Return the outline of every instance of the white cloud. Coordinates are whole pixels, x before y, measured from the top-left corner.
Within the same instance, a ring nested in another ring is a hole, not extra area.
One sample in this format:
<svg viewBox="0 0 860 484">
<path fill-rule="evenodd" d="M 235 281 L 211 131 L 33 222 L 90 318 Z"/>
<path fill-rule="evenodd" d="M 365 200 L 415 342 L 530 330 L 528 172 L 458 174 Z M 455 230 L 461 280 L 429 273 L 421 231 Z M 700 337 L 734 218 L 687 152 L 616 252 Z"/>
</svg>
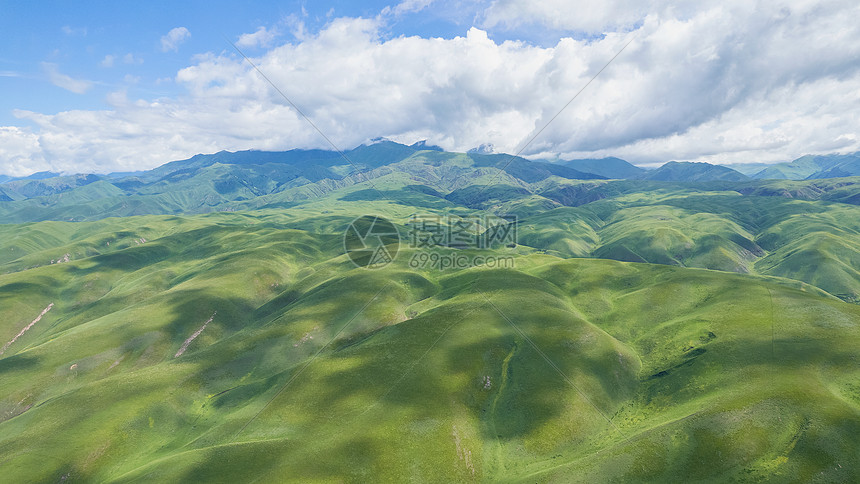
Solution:
<svg viewBox="0 0 860 484">
<path fill-rule="evenodd" d="M 538 2 L 523 0 L 494 0 L 483 13 L 486 28 L 498 27 L 513 28 L 531 25 L 547 28 L 590 33 L 604 33 L 608 31 L 628 30 L 633 28 L 647 16 L 656 14 L 667 18 L 686 19 L 700 11 L 722 5 L 730 6 L 742 2 L 736 1 L 700 0 L 608 0 L 594 1 L 572 0 L 542 0 Z"/>
<path fill-rule="evenodd" d="M 128 53 L 123 56 L 123 62 L 126 64 L 138 64 L 138 65 L 143 63 L 143 59 L 140 58 L 131 53 Z"/>
<path fill-rule="evenodd" d="M 85 27 L 77 28 L 73 28 L 67 25 L 60 28 L 62 32 L 67 35 L 78 35 L 87 36 L 87 28 Z"/>
<path fill-rule="evenodd" d="M 829 115 L 841 121 L 854 119 L 860 95 L 859 28 L 844 16 L 860 14 L 858 6 L 840 2 L 828 2 L 815 5 L 793 4 L 790 10 L 778 4 L 772 8 L 751 4 L 726 5 L 703 10 L 686 19 L 650 15 L 644 19 L 633 45 L 541 137 L 533 148 L 559 152 L 611 152 L 642 160 L 677 158 L 717 161 L 743 157 L 745 161 L 790 159 L 807 151 L 858 150 L 857 142 L 825 147 L 831 140 L 844 139 L 856 130 L 850 122 L 822 122 L 822 103 L 828 107 Z M 803 94 L 826 85 L 817 100 Z M 555 112 L 550 108 L 535 125 L 539 126 Z M 588 48 L 596 48 L 612 39 L 612 35 Z M 578 83 L 585 83 L 585 76 L 580 76 Z M 841 103 L 830 103 L 837 97 Z"/>
<path fill-rule="evenodd" d="M 261 26 L 253 33 L 246 33 L 241 35 L 236 43 L 237 46 L 242 47 L 267 47 L 271 46 L 275 39 L 279 34 L 276 29 L 267 29 L 263 26 Z"/>
<path fill-rule="evenodd" d="M 39 144 L 39 136 L 26 129 L 10 126 L 0 126 L 0 173 L 15 176 L 25 176 L 39 171 L 43 171 L 49 168 L 44 159 Z"/>
<path fill-rule="evenodd" d="M 172 29 L 165 35 L 161 37 L 161 50 L 164 52 L 173 51 L 177 51 L 180 45 L 192 35 L 186 27 L 177 27 Z"/>
<path fill-rule="evenodd" d="M 820 153 L 854 151 L 859 149 L 857 127 L 860 123 L 860 73 L 846 79 L 821 79 L 807 84 L 786 86 L 773 91 L 754 96 L 714 118 L 680 133 L 663 137 L 639 139 L 629 144 L 591 152 L 574 152 L 568 157 L 589 156 L 617 156 L 643 160 L 662 161 L 673 159 L 691 159 L 716 163 L 775 162 L 784 161 L 805 153 Z"/>
<path fill-rule="evenodd" d="M 53 63 L 43 62 L 41 64 L 43 69 L 46 73 L 51 83 L 66 90 L 79 94 L 84 94 L 92 87 L 93 83 L 92 81 L 79 79 L 75 79 L 65 74 L 60 73 L 57 65 Z"/>
<path fill-rule="evenodd" d="M 108 104 L 114 107 L 120 107 L 128 105 L 127 90 L 125 89 L 115 91 L 111 92 L 106 95 L 105 100 Z"/>
<path fill-rule="evenodd" d="M 722 162 L 783 161 L 808 153 L 860 151 L 860 26 L 853 19 L 860 18 L 860 5 L 837 1 L 765 5 L 736 1 L 681 13 L 676 9 L 658 9 L 637 20 L 635 32 L 610 32 L 592 41 L 565 38 L 549 48 L 518 42 L 496 43 L 477 27 L 454 39 L 410 37 L 383 38 L 384 19 L 335 19 L 321 31 L 264 52 L 253 62 L 339 146 L 346 149 L 378 135 L 410 143 L 422 138 L 451 150 L 463 150 L 489 142 L 502 152 L 516 152 L 630 39 L 634 41 L 523 153 L 527 155 L 598 156 L 617 155 L 640 163 L 676 159 Z M 17 114 L 37 126 L 36 130 L 5 133 L 7 137 L 19 136 L 16 164 L 31 157 L 33 166 L 42 169 L 49 160 L 54 171 L 111 171 L 147 168 L 202 152 L 248 149 L 330 148 L 324 140 L 238 55 L 203 54 L 174 78 L 185 94 L 177 98 L 130 100 L 122 91 L 109 96 L 110 111 L 71 111 L 50 115 L 21 111 Z M 9 170 L 8 159 L 0 155 L 0 173 Z"/>
<path fill-rule="evenodd" d="M 431 5 L 436 0 L 403 0 L 393 8 L 387 7 L 383 10 L 383 14 L 392 13 L 396 15 L 421 11 Z"/>
<path fill-rule="evenodd" d="M 132 65 L 136 65 L 143 64 L 143 59 L 137 57 L 132 53 L 126 53 L 121 59 L 123 63 Z M 106 55 L 100 63 L 101 67 L 113 67 L 115 63 L 118 59 L 118 57 L 114 55 Z"/>
</svg>

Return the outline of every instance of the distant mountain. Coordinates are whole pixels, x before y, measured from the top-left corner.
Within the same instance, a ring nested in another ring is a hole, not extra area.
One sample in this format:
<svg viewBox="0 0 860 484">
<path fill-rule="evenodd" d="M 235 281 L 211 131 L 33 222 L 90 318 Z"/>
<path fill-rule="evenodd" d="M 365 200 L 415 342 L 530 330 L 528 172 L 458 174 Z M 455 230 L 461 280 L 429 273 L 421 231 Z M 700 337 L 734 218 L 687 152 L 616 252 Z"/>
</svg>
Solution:
<svg viewBox="0 0 860 484">
<path fill-rule="evenodd" d="M 53 177 L 48 176 L 48 172 L 42 172 L 23 178 L 18 178 L 8 181 L 3 184 L 4 190 L 7 194 L 13 193 L 18 196 L 7 195 L 13 199 L 24 198 L 30 198 L 55 194 L 67 191 L 90 184 L 103 179 L 100 175 L 90 175 L 58 176 L 55 173 Z"/>
<path fill-rule="evenodd" d="M 772 164 L 762 163 L 734 163 L 732 164 L 723 165 L 750 177 L 752 177 L 756 174 L 769 167 L 773 166 Z"/>
<path fill-rule="evenodd" d="M 785 180 L 755 181 L 728 167 L 704 163 L 670 162 L 655 170 L 643 170 L 617 158 L 548 162 L 504 154 L 452 153 L 420 142 L 409 146 L 382 139 L 342 153 L 324 150 L 293 150 L 281 152 L 248 151 L 201 154 L 146 171 L 128 174 L 59 176 L 48 178 L 49 173 L 39 173 L 23 179 L 8 180 L 0 186 L 0 223 L 46 220 L 91 220 L 114 216 L 191 213 L 291 207 L 371 180 L 373 185 L 348 196 L 368 200 L 388 199 L 401 203 L 511 210 L 530 215 L 555 206 L 578 206 L 646 187 L 689 187 L 812 200 L 826 200 L 857 204 L 856 180 L 793 182 Z M 793 166 L 814 163 L 816 168 L 830 167 L 813 173 L 839 175 L 855 173 L 857 157 L 833 155 L 801 159 Z M 401 185 L 426 188 L 425 192 L 387 188 Z M 426 198 L 431 188 L 436 195 Z"/>
<path fill-rule="evenodd" d="M 843 177 L 860 175 L 860 152 L 850 154 L 808 155 L 799 158 L 789 163 L 773 164 L 751 176 L 757 179 L 785 179 L 798 180 Z"/>
<path fill-rule="evenodd" d="M 28 176 L 24 177 L 17 178 L 17 180 L 42 180 L 61 176 L 61 174 L 59 173 L 47 171 L 38 172 Z"/>
<path fill-rule="evenodd" d="M 560 162 L 563 165 L 577 170 L 582 172 L 591 173 L 610 179 L 629 179 L 636 178 L 645 174 L 646 170 L 638 167 L 622 159 L 614 157 L 608 157 L 600 159 L 579 159 Z"/>
<path fill-rule="evenodd" d="M 0 187 L 0 202 L 5 202 L 14 200 L 15 199 L 10 196 L 10 194 L 6 193 L 2 187 Z"/>
<path fill-rule="evenodd" d="M 584 180 L 597 179 L 604 179 L 605 177 L 596 174 L 583 172 L 560 164 L 530 160 L 505 154 L 481 154 L 470 152 L 467 156 L 473 160 L 478 167 L 498 167 L 513 176 L 529 183 L 543 180 L 551 176 L 558 176 L 563 178 Z"/>
<path fill-rule="evenodd" d="M 504 154 L 486 155 L 442 152 L 427 143 L 408 146 L 385 140 L 377 140 L 342 153 L 323 150 L 293 150 L 282 152 L 247 151 L 195 155 L 189 159 L 171 162 L 151 170 L 120 178 L 115 175 L 80 175 L 40 179 L 16 180 L 5 183 L 0 198 L 0 219 L 5 222 L 39 220 L 73 220 L 146 214 L 201 213 L 223 210 L 233 210 L 292 206 L 302 201 L 320 197 L 329 192 L 377 178 L 388 177 L 410 180 L 412 185 L 424 185 L 446 193 L 472 185 L 487 184 L 519 187 L 553 178 L 572 180 L 596 180 L 604 177 L 553 163 L 529 160 Z M 371 190 L 370 197 L 380 199 L 380 190 Z M 401 194 L 392 198 L 414 198 L 414 194 Z M 482 199 L 497 192 L 480 193 Z"/>
<path fill-rule="evenodd" d="M 828 161 L 822 164 L 832 165 L 822 170 L 811 175 L 806 179 L 817 179 L 843 177 L 854 176 L 860 175 L 860 152 L 848 155 L 830 155 L 813 157 L 819 160 L 824 159 Z"/>
<path fill-rule="evenodd" d="M 495 149 L 493 144 L 489 143 L 486 143 L 476 147 L 468 150 L 467 153 L 470 154 L 491 154 L 495 153 Z"/>
<path fill-rule="evenodd" d="M 410 149 L 411 148 L 418 151 L 423 150 L 439 151 L 441 152 L 445 150 L 439 146 L 427 144 L 427 140 L 423 140 L 410 145 Z"/>
<path fill-rule="evenodd" d="M 105 178 L 113 179 L 117 179 L 141 175 L 145 173 L 145 171 L 134 171 L 132 172 L 114 172 L 106 174 Z"/>
<path fill-rule="evenodd" d="M 714 181 L 742 181 L 750 179 L 747 176 L 728 167 L 706 163 L 670 161 L 662 166 L 655 170 L 649 171 L 638 178 L 645 180 L 687 182 Z"/>
<path fill-rule="evenodd" d="M 0 175 L 0 184 L 9 182 L 13 181 L 24 180 L 43 180 L 58 177 L 62 174 L 46 171 L 38 172 L 28 176 L 22 177 L 13 177 L 5 175 Z"/>
</svg>

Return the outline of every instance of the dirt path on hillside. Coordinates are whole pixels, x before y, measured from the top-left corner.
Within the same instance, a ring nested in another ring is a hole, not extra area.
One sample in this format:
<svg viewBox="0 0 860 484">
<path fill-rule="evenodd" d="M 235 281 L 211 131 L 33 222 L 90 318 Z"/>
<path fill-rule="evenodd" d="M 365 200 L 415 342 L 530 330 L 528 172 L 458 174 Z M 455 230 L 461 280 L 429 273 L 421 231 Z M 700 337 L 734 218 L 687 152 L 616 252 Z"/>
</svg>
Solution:
<svg viewBox="0 0 860 484">
<path fill-rule="evenodd" d="M 214 318 L 217 313 L 217 310 L 199 329 L 188 338 L 184 342 L 181 347 L 174 356 L 175 358 L 181 356 L 187 349 L 190 344 L 204 331 L 208 324 L 212 322 Z"/>
<path fill-rule="evenodd" d="M 31 328 L 42 319 L 42 317 L 50 311 L 53 307 L 55 303 L 50 303 L 49 306 L 44 309 L 39 316 L 34 319 L 31 323 L 24 328 L 10 341 L 3 346 L 0 350 L 0 356 L 2 356 L 6 350 Z"/>
</svg>

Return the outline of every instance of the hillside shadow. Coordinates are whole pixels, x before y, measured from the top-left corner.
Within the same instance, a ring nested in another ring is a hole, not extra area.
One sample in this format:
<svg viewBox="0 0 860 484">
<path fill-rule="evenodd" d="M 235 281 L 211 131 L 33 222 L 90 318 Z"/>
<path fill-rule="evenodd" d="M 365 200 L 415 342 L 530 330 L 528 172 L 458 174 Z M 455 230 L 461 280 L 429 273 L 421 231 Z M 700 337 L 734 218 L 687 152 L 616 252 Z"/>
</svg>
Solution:
<svg viewBox="0 0 860 484">
<path fill-rule="evenodd" d="M 437 209 L 441 209 L 455 206 L 455 204 L 445 199 L 443 194 L 431 188 L 417 185 L 409 185 L 397 190 L 382 190 L 368 189 L 356 191 L 343 196 L 338 199 L 340 201 L 357 202 L 355 201 L 378 201 L 387 199 L 403 205 L 425 208 Z"/>
<path fill-rule="evenodd" d="M 398 408 L 393 414 L 401 415 L 403 409 L 415 418 L 447 418 L 452 410 L 452 403 L 463 404 L 482 424 L 484 438 L 508 440 L 529 436 L 562 416 L 577 401 L 596 422 L 604 419 L 582 399 L 596 404 L 604 415 L 614 414 L 614 404 L 606 403 L 624 398 L 636 383 L 636 376 L 630 373 L 623 389 L 616 383 L 617 374 L 628 369 L 606 367 L 608 361 L 618 361 L 615 353 L 590 356 L 581 354 L 573 355 L 556 341 L 557 332 L 542 334 L 535 322 L 522 324 L 523 331 L 548 355 L 559 370 L 567 376 L 563 377 L 526 341 L 492 310 L 482 308 L 483 317 L 493 318 L 486 337 L 475 338 L 467 320 L 457 324 L 464 325 L 442 334 L 445 324 L 433 316 L 424 316 L 380 330 L 324 356 L 331 359 L 349 361 L 348 369 L 326 375 L 314 386 L 321 399 L 333 407 L 340 406 L 339 400 L 360 395 L 362 399 L 374 401 L 380 410 Z M 584 371 L 592 377 L 586 387 L 598 389 L 602 395 L 584 395 L 564 380 L 577 371 Z M 452 390 L 451 381 L 469 382 Z M 486 377 L 491 379 L 490 388 L 486 387 Z M 348 414 L 343 417 L 348 421 L 352 416 Z"/>
<path fill-rule="evenodd" d="M 50 293 L 53 292 L 42 284 L 39 284 L 27 282 L 13 282 L 0 286 L 0 300 L 17 298 L 27 294 L 40 295 L 45 295 L 46 292 Z"/>
<path fill-rule="evenodd" d="M 0 373 L 20 371 L 35 368 L 39 366 L 41 360 L 37 357 L 33 356 L 15 354 L 11 349 L 7 349 L 6 353 L 0 357 Z"/>
</svg>

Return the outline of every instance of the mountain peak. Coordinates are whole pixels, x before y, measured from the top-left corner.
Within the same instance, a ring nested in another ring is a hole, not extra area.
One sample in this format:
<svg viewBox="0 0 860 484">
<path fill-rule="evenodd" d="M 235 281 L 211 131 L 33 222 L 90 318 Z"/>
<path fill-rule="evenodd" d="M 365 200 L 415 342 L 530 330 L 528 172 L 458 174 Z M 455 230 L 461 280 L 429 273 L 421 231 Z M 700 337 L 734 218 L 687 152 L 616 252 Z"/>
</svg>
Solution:
<svg viewBox="0 0 860 484">
<path fill-rule="evenodd" d="M 421 140 L 409 146 L 417 151 L 427 150 L 443 152 L 444 149 L 436 145 L 428 144 L 427 140 Z"/>
<path fill-rule="evenodd" d="M 741 181 L 749 179 L 746 175 L 725 166 L 711 164 L 704 162 L 674 161 L 669 161 L 660 167 L 644 174 L 639 178 L 647 180 L 666 181 L 684 181 L 688 182 L 697 181 Z"/>
<path fill-rule="evenodd" d="M 474 154 L 492 154 L 496 153 L 494 145 L 491 143 L 485 143 L 475 148 L 469 149 L 467 153 Z"/>
<path fill-rule="evenodd" d="M 586 173 L 591 173 L 612 179 L 624 179 L 635 178 L 645 173 L 645 170 L 630 163 L 625 160 L 614 157 L 608 157 L 600 159 L 579 159 L 559 162 L 563 165 Z"/>
</svg>

